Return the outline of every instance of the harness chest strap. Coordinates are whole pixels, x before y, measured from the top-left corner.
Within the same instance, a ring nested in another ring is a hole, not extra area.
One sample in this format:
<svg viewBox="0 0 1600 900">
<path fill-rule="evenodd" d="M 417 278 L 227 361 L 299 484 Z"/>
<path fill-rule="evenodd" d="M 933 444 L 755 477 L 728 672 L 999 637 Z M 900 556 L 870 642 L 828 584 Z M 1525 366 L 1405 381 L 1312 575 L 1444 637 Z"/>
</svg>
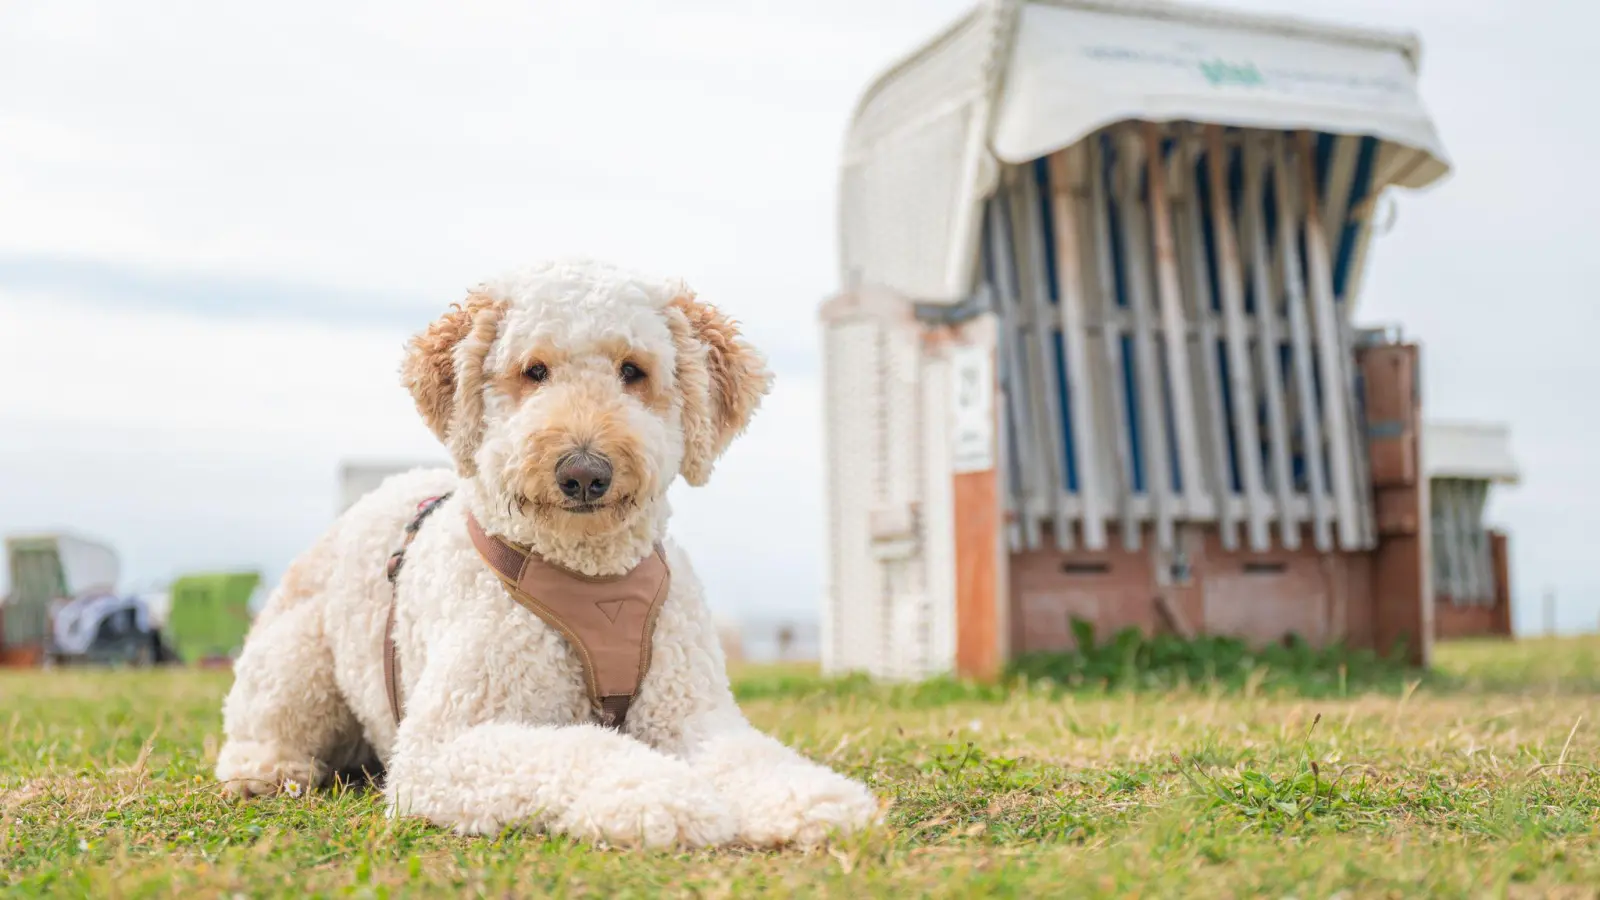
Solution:
<svg viewBox="0 0 1600 900">
<path fill-rule="evenodd" d="M 588 577 L 551 563 L 521 547 L 486 533 L 469 511 L 466 524 L 473 545 L 515 601 L 564 636 L 578 656 L 583 670 L 586 692 L 599 724 L 620 729 L 651 663 L 652 640 L 657 617 L 670 588 L 670 571 L 661 546 L 626 574 L 608 577 Z M 392 638 L 393 605 L 391 601 L 390 633 L 386 634 L 385 665 L 391 708 L 398 724 L 402 711 L 398 693 L 397 665 Z"/>
</svg>

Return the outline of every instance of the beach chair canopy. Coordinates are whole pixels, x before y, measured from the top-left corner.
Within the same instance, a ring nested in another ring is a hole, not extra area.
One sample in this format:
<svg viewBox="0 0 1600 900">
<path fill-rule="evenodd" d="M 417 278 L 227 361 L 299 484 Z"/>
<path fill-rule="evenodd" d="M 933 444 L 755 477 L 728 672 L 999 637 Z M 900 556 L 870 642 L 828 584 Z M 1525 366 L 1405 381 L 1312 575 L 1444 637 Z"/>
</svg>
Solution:
<svg viewBox="0 0 1600 900">
<path fill-rule="evenodd" d="M 860 100 L 846 138 L 840 188 L 840 273 L 844 288 L 884 287 L 917 301 L 959 301 L 975 287 L 983 203 L 996 189 L 1003 166 L 1024 164 L 1070 146 L 1106 126 L 1125 121 L 1194 122 L 1374 139 L 1369 198 L 1390 185 L 1421 188 L 1445 175 L 1450 164 L 1417 89 L 1420 48 L 1415 36 L 1167 3 L 1100 0 L 1000 0 L 980 5 L 873 82 Z"/>
</svg>

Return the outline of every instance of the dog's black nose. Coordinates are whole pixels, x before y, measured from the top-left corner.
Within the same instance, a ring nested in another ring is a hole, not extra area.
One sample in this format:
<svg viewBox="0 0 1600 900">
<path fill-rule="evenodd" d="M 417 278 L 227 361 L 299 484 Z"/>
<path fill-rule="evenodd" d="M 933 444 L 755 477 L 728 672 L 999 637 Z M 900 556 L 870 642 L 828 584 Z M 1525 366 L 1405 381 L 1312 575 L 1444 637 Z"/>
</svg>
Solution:
<svg viewBox="0 0 1600 900">
<path fill-rule="evenodd" d="M 555 471 L 556 480 L 563 494 L 569 498 L 584 503 L 596 501 L 605 495 L 609 488 L 613 474 L 613 468 L 609 461 L 602 456 L 585 451 L 578 451 L 562 457 L 558 462 Z"/>
</svg>

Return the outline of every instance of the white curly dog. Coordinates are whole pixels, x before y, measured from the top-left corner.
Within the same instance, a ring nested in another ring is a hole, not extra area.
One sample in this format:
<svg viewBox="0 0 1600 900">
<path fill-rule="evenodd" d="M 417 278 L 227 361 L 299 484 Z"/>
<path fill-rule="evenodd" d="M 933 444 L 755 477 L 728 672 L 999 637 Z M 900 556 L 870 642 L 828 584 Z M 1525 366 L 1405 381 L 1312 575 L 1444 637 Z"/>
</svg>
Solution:
<svg viewBox="0 0 1600 900">
<path fill-rule="evenodd" d="M 324 784 L 336 773 L 383 766 L 389 815 L 418 815 L 464 834 L 491 834 L 509 826 L 536 828 L 618 846 L 813 845 L 878 821 L 880 805 L 864 785 L 808 760 L 750 725 L 734 702 L 715 625 L 686 555 L 666 542 L 671 588 L 659 607 L 650 664 L 622 731 L 595 725 L 579 658 L 568 640 L 517 603 L 473 546 L 467 522 L 586 577 L 628 572 L 666 538 L 668 485 L 679 475 L 698 486 L 754 413 L 771 380 L 763 359 L 720 312 L 698 300 L 684 284 L 582 260 L 543 264 L 483 285 L 410 342 L 401 375 L 426 423 L 452 453 L 456 470 L 418 470 L 392 477 L 349 509 L 287 572 L 249 632 L 223 712 L 225 738 L 215 772 L 227 788 L 245 797 Z M 609 478 L 575 499 L 555 469 L 575 454 L 605 461 Z M 386 689 L 382 655 L 391 600 L 404 715 L 397 727 Z M 416 532 L 392 588 L 384 568 L 422 500 L 450 493 Z"/>
</svg>

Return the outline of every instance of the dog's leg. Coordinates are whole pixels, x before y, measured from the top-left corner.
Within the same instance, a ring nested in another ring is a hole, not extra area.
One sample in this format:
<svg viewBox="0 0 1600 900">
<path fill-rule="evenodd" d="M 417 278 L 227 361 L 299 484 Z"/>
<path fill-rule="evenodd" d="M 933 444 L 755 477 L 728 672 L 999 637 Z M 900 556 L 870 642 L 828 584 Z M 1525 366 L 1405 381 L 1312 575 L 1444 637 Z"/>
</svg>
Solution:
<svg viewBox="0 0 1600 900">
<path fill-rule="evenodd" d="M 234 668 L 235 681 L 224 704 L 224 741 L 215 772 L 229 792 L 244 796 L 269 794 L 285 788 L 307 790 L 323 783 L 344 757 L 360 745 L 360 729 L 335 683 L 333 660 L 321 628 L 322 603 L 310 599 L 262 619 L 248 637 Z"/>
<path fill-rule="evenodd" d="M 629 732 L 653 746 L 686 760 L 702 781 L 712 786 L 734 811 L 740 842 L 765 848 L 787 844 L 809 846 L 866 828 L 879 818 L 879 804 L 865 785 L 810 760 L 750 725 L 734 701 L 715 624 L 687 559 L 680 553 L 672 558 L 674 591 L 658 617 L 654 661 L 628 723 Z"/>
<path fill-rule="evenodd" d="M 459 642 L 450 634 L 434 645 L 444 649 L 421 674 L 388 763 L 385 791 L 391 815 L 418 815 L 463 834 L 493 834 L 508 826 L 532 827 L 615 845 L 666 846 L 713 846 L 732 839 L 735 823 L 722 798 L 684 761 L 667 756 L 621 734 L 591 725 L 542 726 L 494 720 L 508 705 L 495 692 L 509 688 L 484 676 L 485 654 L 467 635 Z"/>
<path fill-rule="evenodd" d="M 773 847 L 788 844 L 808 847 L 861 831 L 879 819 L 879 803 L 865 785 L 811 760 L 753 727 L 733 706 L 693 716 L 685 722 L 685 751 L 690 766 L 728 801 L 738 821 L 738 840 L 756 847 Z"/>
</svg>

